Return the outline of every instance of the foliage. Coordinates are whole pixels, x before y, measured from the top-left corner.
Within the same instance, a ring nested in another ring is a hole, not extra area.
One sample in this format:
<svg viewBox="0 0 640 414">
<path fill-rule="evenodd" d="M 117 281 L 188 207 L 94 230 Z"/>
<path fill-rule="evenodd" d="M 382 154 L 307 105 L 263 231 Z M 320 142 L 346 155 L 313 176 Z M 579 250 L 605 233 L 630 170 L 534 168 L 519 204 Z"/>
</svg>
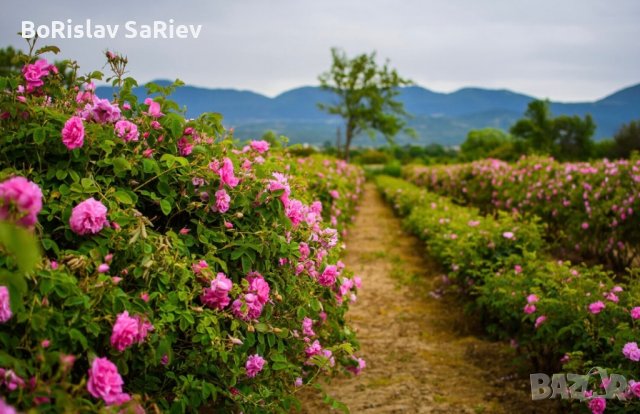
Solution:
<svg viewBox="0 0 640 414">
<path fill-rule="evenodd" d="M 640 151 L 640 121 L 632 121 L 627 124 L 624 124 L 614 136 L 614 140 L 613 157 L 625 158 L 629 158 L 634 151 Z"/>
<path fill-rule="evenodd" d="M 479 130 L 473 130 L 469 132 L 466 139 L 460 146 L 460 157 L 462 161 L 473 161 L 489 157 L 493 158 L 504 159 L 513 157 L 508 153 L 513 153 L 513 139 L 501 130 L 493 128 L 486 128 Z"/>
<path fill-rule="evenodd" d="M 521 139 L 531 148 L 534 153 L 545 155 L 551 155 L 560 160 L 586 160 L 591 156 L 593 148 L 592 137 L 595 131 L 596 127 L 591 116 L 587 114 L 584 119 L 577 116 L 570 116 L 564 115 L 553 118 L 551 114 L 549 101 L 535 100 L 530 102 L 523 118 L 516 122 L 511 128 L 510 132 L 517 138 Z"/>
<path fill-rule="evenodd" d="M 388 142 L 392 142 L 395 135 L 402 131 L 409 132 L 404 119 L 407 115 L 401 102 L 395 99 L 399 92 L 399 87 L 411 84 L 409 80 L 400 77 L 396 70 L 390 68 L 388 62 L 381 66 L 377 65 L 375 53 L 362 54 L 350 59 L 343 51 L 332 48 L 332 66 L 330 70 L 320 75 L 319 80 L 322 88 L 335 94 L 338 101 L 332 104 L 320 103 L 319 108 L 331 114 L 341 116 L 345 122 L 345 136 L 344 153 L 347 160 L 352 141 L 359 133 L 365 132 L 374 137 L 376 131 L 382 134 Z"/>
<path fill-rule="evenodd" d="M 364 181 L 361 169 L 325 157 L 298 158 L 284 151 L 269 150 L 267 142 L 253 142 L 242 148 L 234 148 L 232 134 L 222 128 L 220 114 L 204 114 L 196 119 L 186 120 L 175 103 L 166 97 L 177 86 L 146 85 L 155 98 L 141 103 L 131 91 L 137 81 L 124 75 L 124 58 L 107 51 L 108 62 L 116 71 L 113 82 L 120 92 L 112 102 L 95 98 L 91 80 L 104 76 L 98 72 L 77 79 L 71 88 L 45 61 L 35 64 L 36 55 L 27 62 L 37 78 L 12 75 L 0 78 L 0 184 L 15 176 L 26 177 L 41 189 L 42 205 L 35 228 L 26 232 L 36 237 L 44 255 L 33 271 L 21 254 L 38 252 L 31 246 L 15 248 L 24 231 L 6 231 L 8 224 L 0 225 L 0 284 L 9 286 L 13 316 L 0 325 L 0 368 L 4 374 L 0 383 L 5 401 L 17 408 L 45 412 L 114 412 L 132 410 L 183 412 L 206 406 L 217 412 L 287 412 L 297 405 L 295 379 L 306 385 L 315 383 L 317 376 L 357 365 L 352 355 L 357 343 L 344 318 L 349 301 L 339 292 L 356 293 L 352 275 L 339 261 L 342 247 L 337 234 L 345 231 Z M 125 406 L 104 408 L 87 373 L 99 358 L 109 358 L 122 376 Z M 204 298 L 207 290 L 214 291 L 221 274 L 233 283 L 228 297 L 239 304 L 214 306 Z M 131 346 L 113 347 L 117 323 L 130 320 L 143 325 Z M 91 199 L 105 207 L 107 223 L 78 216 L 78 206 Z M 266 360 L 261 372 L 250 376 L 248 357 L 257 353 Z M 257 315 L 243 317 L 257 294 L 260 302 Z M 319 341 L 322 351 L 309 353 L 304 337 Z M 11 199 L 0 199 L 0 211 L 16 208 Z M 303 332 L 305 317 L 312 323 L 313 335 Z M 77 226 L 86 226 L 93 231 L 80 235 Z M 82 137 L 72 126 L 83 126 Z"/>
<path fill-rule="evenodd" d="M 590 163 L 561 163 L 549 158 L 528 157 L 511 164 L 495 160 L 485 160 L 467 164 L 429 167 L 409 166 L 404 169 L 405 177 L 410 181 L 437 193 L 449 196 L 461 204 L 477 206 L 484 213 L 492 213 L 498 210 L 503 210 L 529 217 L 536 216 L 548 225 L 548 235 L 560 242 L 565 249 L 575 251 L 585 257 L 600 261 L 621 270 L 632 263 L 640 253 L 640 236 L 637 213 L 640 201 L 637 195 L 637 187 L 640 180 L 640 159 L 613 161 L 604 160 Z"/>
<path fill-rule="evenodd" d="M 472 300 L 471 309 L 481 320 L 488 332 L 499 338 L 508 340 L 539 369 L 549 372 L 588 372 L 595 367 L 605 368 L 608 372 L 623 375 L 629 380 L 640 376 L 637 362 L 624 355 L 623 348 L 626 344 L 636 341 L 640 332 L 640 286 L 636 272 L 629 274 L 627 282 L 616 281 L 613 275 L 597 267 L 575 266 L 568 262 L 552 260 L 542 249 L 542 228 L 535 222 L 523 221 L 502 213 L 495 217 L 482 215 L 474 208 L 458 206 L 448 199 L 426 191 L 402 180 L 379 176 L 376 184 L 403 219 L 406 226 L 425 242 L 428 254 L 441 264 L 448 273 L 448 283 L 453 283 Z M 607 411 L 618 412 L 637 408 L 637 400 L 631 392 L 625 403 L 611 401 Z M 596 393 L 603 394 L 601 385 L 593 376 L 590 388 Z"/>
</svg>

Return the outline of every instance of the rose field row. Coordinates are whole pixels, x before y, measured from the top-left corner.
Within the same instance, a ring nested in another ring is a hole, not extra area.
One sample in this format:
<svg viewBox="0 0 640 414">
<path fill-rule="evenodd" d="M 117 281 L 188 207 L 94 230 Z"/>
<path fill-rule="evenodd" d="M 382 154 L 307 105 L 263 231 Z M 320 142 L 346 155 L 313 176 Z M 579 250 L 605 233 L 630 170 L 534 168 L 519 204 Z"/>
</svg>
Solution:
<svg viewBox="0 0 640 414">
<path fill-rule="evenodd" d="M 443 281 L 460 291 L 468 301 L 469 310 L 478 316 L 486 331 L 496 338 L 507 340 L 538 369 L 548 372 L 587 372 L 594 367 L 601 367 L 631 379 L 639 377 L 640 350 L 637 341 L 640 330 L 640 286 L 636 273 L 616 278 L 613 274 L 598 267 L 590 267 L 553 260 L 545 249 L 542 226 L 535 220 L 531 221 L 503 212 L 498 212 L 495 217 L 484 215 L 476 208 L 457 205 L 448 198 L 427 191 L 401 179 L 379 176 L 376 185 L 399 215 L 408 229 L 425 242 L 427 255 L 435 259 L 447 274 Z M 600 397 L 588 399 L 584 405 L 596 412 L 607 404 L 622 410 L 640 396 L 640 383 L 631 380 L 628 387 L 619 391 L 625 402 L 612 402 Z M 589 389 L 604 395 L 603 389 L 615 390 L 616 384 L 594 383 L 594 376 Z"/>
</svg>

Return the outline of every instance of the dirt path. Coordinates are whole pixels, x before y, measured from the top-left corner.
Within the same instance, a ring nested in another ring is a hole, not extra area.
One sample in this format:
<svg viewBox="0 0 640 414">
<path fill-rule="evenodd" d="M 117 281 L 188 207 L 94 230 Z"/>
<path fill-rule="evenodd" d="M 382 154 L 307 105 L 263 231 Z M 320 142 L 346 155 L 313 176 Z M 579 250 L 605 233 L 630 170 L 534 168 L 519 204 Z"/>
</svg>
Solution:
<svg viewBox="0 0 640 414">
<path fill-rule="evenodd" d="M 514 366 L 515 353 L 509 346 L 483 341 L 468 333 L 473 323 L 466 318 L 455 299 L 435 293 L 441 277 L 436 267 L 425 259 L 423 245 L 418 239 L 403 232 L 400 221 L 385 204 L 372 184 L 368 184 L 355 224 L 347 241 L 346 265 L 363 278 L 363 284 L 358 299 L 349 312 L 350 324 L 356 329 L 361 346 L 360 355 L 366 359 L 367 367 L 361 376 L 336 378 L 326 388 L 328 394 L 347 404 L 352 413 L 520 413 L 550 412 L 539 403 L 534 404 L 530 401 L 527 372 Z M 303 397 L 304 413 L 330 412 L 315 392 L 309 391 Z"/>
</svg>

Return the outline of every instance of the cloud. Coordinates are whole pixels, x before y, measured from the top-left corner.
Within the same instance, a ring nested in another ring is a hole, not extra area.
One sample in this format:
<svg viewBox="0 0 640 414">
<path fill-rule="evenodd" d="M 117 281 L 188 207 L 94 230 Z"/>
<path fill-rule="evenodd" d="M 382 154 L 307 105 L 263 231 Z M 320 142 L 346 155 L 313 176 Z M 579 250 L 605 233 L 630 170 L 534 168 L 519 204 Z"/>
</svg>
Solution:
<svg viewBox="0 0 640 414">
<path fill-rule="evenodd" d="M 317 75 L 329 67 L 331 46 L 343 47 L 350 54 L 377 51 L 380 58 L 388 58 L 401 74 L 430 89 L 447 92 L 466 86 L 506 88 L 556 100 L 591 100 L 638 81 L 640 27 L 636 24 L 640 3 L 634 0 L 619 0 L 614 3 L 601 0 L 533 0 L 479 2 L 474 0 L 406 1 L 377 0 L 361 1 L 325 0 L 321 1 L 299 0 L 152 1 L 111 2 L 109 8 L 100 2 L 83 2 L 82 8 L 71 0 L 47 1 L 5 0 L 0 21 L 0 34 L 5 43 L 21 46 L 24 41 L 15 35 L 23 19 L 41 23 L 70 19 L 75 22 L 90 18 L 98 23 L 122 25 L 129 20 L 145 23 L 173 18 L 178 24 L 203 24 L 202 35 L 197 39 L 148 40 L 119 38 L 114 40 L 82 39 L 48 41 L 63 48 L 63 57 L 77 59 L 84 71 L 104 68 L 103 52 L 108 48 L 129 56 L 131 74 L 142 81 L 160 78 L 179 78 L 192 85 L 248 89 L 272 95 L 293 87 L 317 83 Z"/>
</svg>

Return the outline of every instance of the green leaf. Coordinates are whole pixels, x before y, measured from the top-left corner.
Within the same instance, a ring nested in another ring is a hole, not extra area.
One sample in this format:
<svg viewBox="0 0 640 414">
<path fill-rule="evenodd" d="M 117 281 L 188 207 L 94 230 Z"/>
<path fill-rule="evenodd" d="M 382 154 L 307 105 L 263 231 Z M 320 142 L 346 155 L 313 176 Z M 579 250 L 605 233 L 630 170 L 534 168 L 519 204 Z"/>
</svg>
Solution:
<svg viewBox="0 0 640 414">
<path fill-rule="evenodd" d="M 128 160 L 127 160 L 123 157 L 119 157 L 114 159 L 113 160 L 114 173 L 117 175 L 120 175 L 131 169 L 131 165 Z"/>
<path fill-rule="evenodd" d="M 11 254 L 15 257 L 18 266 L 21 272 L 26 273 L 32 271 L 40 259 L 40 249 L 36 239 L 32 233 L 22 228 L 7 222 L 0 222 L 0 244 Z"/>
<path fill-rule="evenodd" d="M 36 129 L 35 129 L 33 133 L 34 142 L 39 145 L 41 145 L 45 142 L 46 138 L 46 129 L 41 127 Z"/>
<path fill-rule="evenodd" d="M 165 198 L 166 199 L 161 200 L 160 202 L 160 206 L 162 211 L 165 215 L 169 215 L 172 209 L 172 202 Z"/>
<path fill-rule="evenodd" d="M 133 199 L 132 198 L 129 193 L 123 190 L 119 190 L 114 193 L 114 195 L 115 199 L 124 204 L 125 204 L 129 205 L 134 203 Z"/>
<path fill-rule="evenodd" d="M 255 329 L 259 332 L 264 332 L 268 331 L 268 327 L 266 324 L 262 323 L 259 323 L 255 325 Z"/>
<path fill-rule="evenodd" d="M 76 342 L 79 342 L 83 348 L 85 351 L 88 347 L 88 343 L 86 337 L 78 330 L 74 328 L 73 328 L 69 330 L 69 337 Z"/>
</svg>

